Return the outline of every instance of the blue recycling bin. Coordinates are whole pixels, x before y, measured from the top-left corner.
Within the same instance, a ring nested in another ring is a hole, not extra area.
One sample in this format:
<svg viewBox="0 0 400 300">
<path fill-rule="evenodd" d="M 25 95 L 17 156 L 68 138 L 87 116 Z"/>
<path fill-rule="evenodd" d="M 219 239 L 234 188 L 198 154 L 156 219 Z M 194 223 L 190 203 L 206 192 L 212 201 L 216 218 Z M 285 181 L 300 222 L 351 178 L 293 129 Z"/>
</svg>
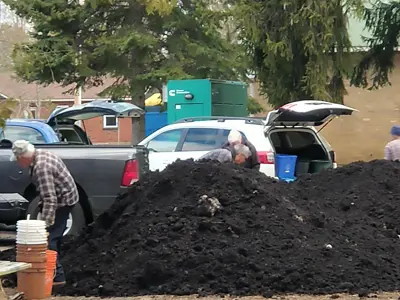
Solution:
<svg viewBox="0 0 400 300">
<path fill-rule="evenodd" d="M 288 181 L 292 181 L 295 180 L 295 170 L 296 166 L 297 156 L 293 155 L 289 155 L 277 154 L 275 157 L 276 176 L 280 179 Z"/>
<path fill-rule="evenodd" d="M 168 125 L 168 120 L 166 111 L 162 112 L 146 112 L 145 115 L 145 133 L 146 137 L 148 136 L 157 130 L 167 125 Z"/>
</svg>

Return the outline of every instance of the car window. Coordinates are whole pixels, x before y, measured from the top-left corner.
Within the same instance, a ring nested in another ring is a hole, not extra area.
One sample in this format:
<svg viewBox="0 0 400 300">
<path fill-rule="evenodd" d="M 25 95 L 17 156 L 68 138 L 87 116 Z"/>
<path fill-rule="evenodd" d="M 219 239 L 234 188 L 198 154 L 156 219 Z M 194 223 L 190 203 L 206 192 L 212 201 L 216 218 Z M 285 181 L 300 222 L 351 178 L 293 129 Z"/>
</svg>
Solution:
<svg viewBox="0 0 400 300">
<path fill-rule="evenodd" d="M 288 131 L 290 132 L 285 132 L 287 141 L 288 141 L 290 147 L 294 149 L 298 149 L 306 147 L 311 145 L 315 143 L 316 141 L 314 135 L 309 133 L 310 132 L 296 131 Z"/>
<path fill-rule="evenodd" d="M 60 134 L 60 140 L 63 142 L 74 142 L 83 143 L 82 139 L 81 138 L 75 130 L 71 128 L 59 128 L 58 130 Z"/>
<path fill-rule="evenodd" d="M 184 132 L 180 129 L 174 129 L 176 130 L 172 130 L 164 132 L 158 135 L 148 142 L 147 147 L 154 150 L 158 152 L 170 152 L 175 151 L 176 148 L 181 138 L 182 132 Z"/>
<path fill-rule="evenodd" d="M 20 139 L 26 140 L 33 144 L 41 143 L 45 143 L 45 140 L 43 136 L 40 132 L 35 129 L 27 127 L 19 126 L 7 126 L 0 134 L 0 139 L 7 139 L 13 142 L 17 140 L 22 140 Z"/>
<path fill-rule="evenodd" d="M 218 143 L 218 129 L 212 128 L 190 128 L 187 133 L 184 141 L 182 147 L 182 151 L 206 151 L 215 149 L 221 146 L 221 143 Z"/>
<path fill-rule="evenodd" d="M 281 148 L 282 146 L 282 139 L 284 139 L 284 135 L 280 134 L 280 132 L 274 133 L 276 132 L 272 133 L 271 132 L 270 137 L 271 141 L 275 148 Z"/>
</svg>

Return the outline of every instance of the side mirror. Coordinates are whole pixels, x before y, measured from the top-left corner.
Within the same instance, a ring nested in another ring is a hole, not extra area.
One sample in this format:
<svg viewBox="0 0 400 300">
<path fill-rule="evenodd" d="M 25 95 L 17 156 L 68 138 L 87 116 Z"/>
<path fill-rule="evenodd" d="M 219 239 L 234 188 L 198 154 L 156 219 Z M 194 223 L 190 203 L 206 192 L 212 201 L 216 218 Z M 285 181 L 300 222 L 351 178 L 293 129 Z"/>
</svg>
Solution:
<svg viewBox="0 0 400 300">
<path fill-rule="evenodd" d="M 10 140 L 6 139 L 2 139 L 1 141 L 0 139 L 0 148 L 2 148 L 11 149 L 13 144 Z"/>
</svg>

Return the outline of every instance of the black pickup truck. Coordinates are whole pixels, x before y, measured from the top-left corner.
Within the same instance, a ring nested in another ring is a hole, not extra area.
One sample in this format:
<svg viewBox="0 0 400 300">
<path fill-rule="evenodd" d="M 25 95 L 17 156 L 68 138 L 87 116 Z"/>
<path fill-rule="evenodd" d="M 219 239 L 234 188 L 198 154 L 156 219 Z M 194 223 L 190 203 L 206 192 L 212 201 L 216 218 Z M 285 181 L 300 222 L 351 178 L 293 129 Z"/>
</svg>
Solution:
<svg viewBox="0 0 400 300">
<path fill-rule="evenodd" d="M 75 234 L 83 227 L 93 221 L 95 217 L 111 206 L 119 193 L 132 183 L 138 180 L 140 173 L 149 168 L 146 163 L 147 149 L 139 146 L 125 146 L 91 145 L 89 138 L 82 136 L 83 129 L 73 124 L 77 121 L 104 115 L 115 115 L 119 117 L 136 117 L 143 114 L 142 110 L 136 106 L 128 103 L 116 103 L 101 101 L 94 105 L 93 103 L 57 110 L 46 123 L 38 120 L 35 127 L 35 121 L 26 120 L 26 124 L 20 120 L 16 122 L 7 122 L 5 128 L 0 131 L 0 141 L 0 194 L 7 193 L 16 193 L 22 195 L 28 202 L 20 201 L 0 200 L 0 224 L 15 225 L 18 220 L 25 218 L 28 213 L 35 219 L 39 214 L 37 206 L 39 199 L 35 186 L 31 182 L 28 170 L 20 168 L 17 163 L 10 161 L 12 142 L 16 139 L 30 139 L 22 133 L 17 137 L 11 133 L 16 125 L 30 133 L 36 129 L 36 138 L 30 141 L 35 144 L 36 148 L 49 150 L 63 159 L 75 180 L 79 191 L 80 200 L 71 213 L 66 234 Z M 59 128 L 71 130 L 75 128 L 82 141 L 77 140 L 71 141 L 58 139 L 60 132 Z M 43 143 L 49 140 L 53 141 L 50 143 Z M 52 134 L 56 136 L 49 139 Z M 41 143 L 34 142 L 38 139 Z"/>
</svg>

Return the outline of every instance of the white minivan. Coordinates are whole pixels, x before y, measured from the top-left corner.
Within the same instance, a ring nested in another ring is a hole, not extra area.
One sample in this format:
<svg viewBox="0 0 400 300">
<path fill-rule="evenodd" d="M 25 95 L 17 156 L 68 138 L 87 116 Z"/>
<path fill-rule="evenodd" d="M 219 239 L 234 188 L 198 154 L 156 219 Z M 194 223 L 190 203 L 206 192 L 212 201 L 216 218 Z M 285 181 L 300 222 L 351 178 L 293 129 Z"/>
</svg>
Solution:
<svg viewBox="0 0 400 300">
<path fill-rule="evenodd" d="M 318 172 L 321 168 L 336 167 L 335 154 L 329 145 L 316 130 L 314 126 L 324 126 L 337 116 L 350 115 L 357 110 L 340 104 L 311 100 L 304 100 L 287 104 L 274 111 L 270 112 L 265 120 L 257 118 L 235 117 L 200 117 L 186 118 L 161 128 L 144 139 L 139 145 L 145 146 L 150 150 L 149 157 L 150 171 L 163 170 L 166 166 L 179 159 L 197 159 L 209 151 L 219 148 L 226 142 L 230 130 L 235 129 L 241 132 L 255 147 L 261 162 L 260 171 L 271 177 L 276 177 L 275 158 L 277 154 L 297 155 L 296 174 Z"/>
</svg>

